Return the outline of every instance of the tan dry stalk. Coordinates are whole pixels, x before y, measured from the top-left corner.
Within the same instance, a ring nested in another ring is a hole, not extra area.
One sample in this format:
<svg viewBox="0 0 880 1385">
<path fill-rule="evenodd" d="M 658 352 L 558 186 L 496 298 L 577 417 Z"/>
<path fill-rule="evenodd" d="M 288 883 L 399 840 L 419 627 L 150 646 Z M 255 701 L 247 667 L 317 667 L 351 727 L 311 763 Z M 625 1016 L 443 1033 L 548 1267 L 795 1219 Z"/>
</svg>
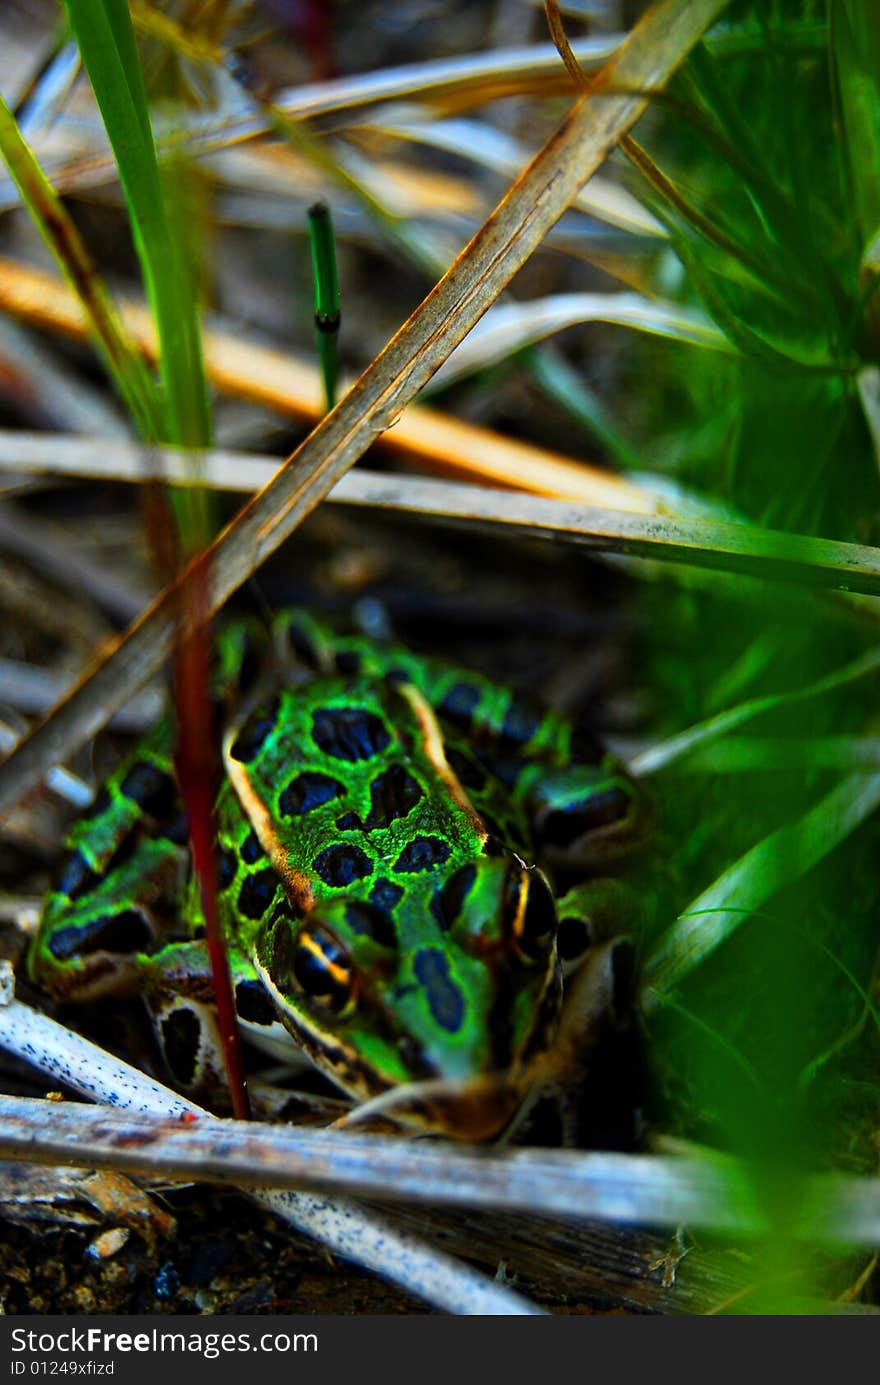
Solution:
<svg viewBox="0 0 880 1385">
<path fill-rule="evenodd" d="M 331 413 L 327 415 L 264 490 L 246 505 L 208 550 L 208 605 L 215 611 L 288 536 L 377 437 L 391 425 L 531 255 L 585 183 L 646 108 L 650 89 L 661 87 L 725 7 L 728 0 L 664 0 L 647 13 L 596 80 L 590 93 L 581 98 L 446 274 Z M 8 809 L 97 730 L 170 654 L 181 607 L 178 587 L 201 568 L 191 563 L 174 588 L 166 588 L 142 618 L 82 680 L 37 729 L 0 765 L 0 813 Z"/>
</svg>

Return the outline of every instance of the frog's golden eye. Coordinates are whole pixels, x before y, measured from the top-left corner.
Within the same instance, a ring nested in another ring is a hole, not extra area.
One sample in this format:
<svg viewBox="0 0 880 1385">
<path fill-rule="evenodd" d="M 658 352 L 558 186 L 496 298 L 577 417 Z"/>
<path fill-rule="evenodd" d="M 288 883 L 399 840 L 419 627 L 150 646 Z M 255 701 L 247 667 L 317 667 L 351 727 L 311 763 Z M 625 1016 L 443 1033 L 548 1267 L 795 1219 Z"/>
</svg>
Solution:
<svg viewBox="0 0 880 1385">
<path fill-rule="evenodd" d="M 557 927 L 557 918 L 554 900 L 546 879 L 538 869 L 519 868 L 509 874 L 506 890 L 505 917 L 510 936 L 517 950 L 525 960 L 536 961 L 546 956 L 553 945 Z"/>
<path fill-rule="evenodd" d="M 317 926 L 301 931 L 294 945 L 290 965 L 291 974 L 301 992 L 311 1000 L 318 1002 L 336 1014 L 341 1014 L 354 999 L 356 989 L 355 976 L 349 959 L 338 941 L 327 931 Z"/>
</svg>

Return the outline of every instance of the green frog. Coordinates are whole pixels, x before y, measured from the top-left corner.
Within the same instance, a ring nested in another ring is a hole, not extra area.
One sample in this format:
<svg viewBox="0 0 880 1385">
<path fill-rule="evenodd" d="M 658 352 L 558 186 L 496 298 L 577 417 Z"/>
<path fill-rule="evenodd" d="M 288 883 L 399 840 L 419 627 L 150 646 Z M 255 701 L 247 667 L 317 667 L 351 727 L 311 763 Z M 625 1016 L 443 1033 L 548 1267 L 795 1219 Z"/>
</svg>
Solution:
<svg viewBox="0 0 880 1385">
<path fill-rule="evenodd" d="M 215 806 L 218 900 L 241 1031 L 257 1046 L 278 1057 L 305 1056 L 365 1112 L 399 1125 L 472 1140 L 503 1131 L 529 1092 L 556 1072 L 581 1023 L 568 1012 L 590 1011 L 590 975 L 619 896 L 607 870 L 646 833 L 645 797 L 619 764 L 562 718 L 483 676 L 356 634 L 342 634 L 304 611 L 282 611 L 268 630 L 256 620 L 236 621 L 219 637 L 213 702 L 223 721 L 223 775 Z M 221 1082 L 222 1058 L 203 935 L 204 921 L 173 764 L 174 725 L 167 718 L 118 766 L 68 840 L 69 853 L 49 894 L 30 956 L 30 975 L 60 1002 L 80 1002 L 134 993 L 144 996 L 170 1077 L 186 1093 L 200 1095 Z"/>
</svg>

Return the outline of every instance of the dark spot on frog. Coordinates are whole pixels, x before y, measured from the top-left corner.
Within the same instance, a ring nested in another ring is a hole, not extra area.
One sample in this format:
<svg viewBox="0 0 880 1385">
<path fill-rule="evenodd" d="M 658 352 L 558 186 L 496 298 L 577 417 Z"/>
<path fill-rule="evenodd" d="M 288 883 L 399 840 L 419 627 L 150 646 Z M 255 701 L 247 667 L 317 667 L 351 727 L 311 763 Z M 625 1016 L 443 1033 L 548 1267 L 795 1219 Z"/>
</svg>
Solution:
<svg viewBox="0 0 880 1385">
<path fill-rule="evenodd" d="M 543 841 L 562 847 L 569 846 L 581 836 L 587 833 L 624 820 L 632 807 L 632 796 L 620 787 L 614 786 L 600 792 L 587 794 L 583 798 L 552 809 L 539 822 L 539 832 Z"/>
<path fill-rule="evenodd" d="M 426 1080 L 440 1075 L 439 1068 L 426 1054 L 423 1047 L 414 1037 L 404 1034 L 397 1038 L 396 1043 L 400 1056 L 414 1078 L 422 1080 Z M 418 990 L 417 986 L 413 985 L 412 989 Z"/>
<path fill-rule="evenodd" d="M 64 895 L 71 900 L 75 900 L 98 884 L 102 878 L 102 874 L 92 869 L 81 852 L 77 849 L 66 861 L 54 887 L 56 892 Z"/>
<path fill-rule="evenodd" d="M 345 906 L 345 921 L 355 934 L 369 937 L 381 945 L 392 950 L 397 950 L 397 937 L 392 918 L 380 908 L 366 902 L 352 901 Z"/>
<path fill-rule="evenodd" d="M 356 675 L 360 670 L 362 662 L 362 654 L 356 650 L 341 649 L 335 653 L 335 666 L 339 673 L 349 676 Z"/>
<path fill-rule="evenodd" d="M 123 795 L 137 804 L 145 814 L 159 820 L 170 815 L 177 803 L 178 793 L 174 779 L 157 765 L 147 760 L 135 764 L 128 769 L 120 785 L 120 790 Z"/>
<path fill-rule="evenodd" d="M 329 707 L 320 709 L 313 714 L 312 737 L 316 745 L 327 755 L 349 762 L 365 761 L 371 759 L 387 747 L 391 739 L 390 733 L 380 717 L 363 707 Z"/>
<path fill-rule="evenodd" d="M 373 863 L 363 850 L 354 845 L 344 843 L 331 846 L 319 854 L 313 861 L 313 868 L 325 883 L 334 888 L 341 888 L 369 875 L 373 868 Z"/>
<path fill-rule="evenodd" d="M 306 771 L 296 776 L 280 794 L 278 802 L 279 812 L 284 816 L 296 816 L 307 812 L 345 794 L 345 786 L 330 776 L 314 771 Z"/>
<path fill-rule="evenodd" d="M 86 922 L 61 928 L 51 933 L 47 943 L 49 950 L 58 961 L 65 961 L 80 956 L 87 956 L 99 951 L 127 955 L 146 950 L 153 943 L 153 931 L 144 916 L 135 910 L 126 909 L 114 914 L 102 915 Z"/>
<path fill-rule="evenodd" d="M 234 852 L 225 848 L 220 848 L 217 857 L 217 870 L 218 886 L 221 891 L 227 889 L 233 882 L 237 873 L 238 863 Z"/>
<path fill-rule="evenodd" d="M 414 873 L 428 870 L 446 861 L 451 853 L 451 845 L 445 840 L 439 837 L 421 836 L 413 839 L 400 854 L 393 868 L 394 873 Z"/>
<path fill-rule="evenodd" d="M 201 1029 L 199 1020 L 195 1013 L 183 1005 L 173 1010 L 161 1020 L 160 1028 L 163 1053 L 169 1070 L 177 1082 L 184 1087 L 190 1085 L 195 1075 Z"/>
<path fill-rule="evenodd" d="M 405 892 L 402 886 L 397 885 L 385 878 L 380 878 L 375 883 L 370 894 L 370 900 L 378 907 L 386 911 L 391 912 L 403 897 Z"/>
<path fill-rule="evenodd" d="M 265 853 L 261 844 L 255 833 L 252 830 L 240 847 L 240 852 L 241 860 L 247 865 L 253 865 L 262 859 L 265 859 Z"/>
<path fill-rule="evenodd" d="M 83 820 L 93 821 L 101 816 L 112 806 L 113 798 L 107 785 L 104 785 L 99 791 Z"/>
<path fill-rule="evenodd" d="M 503 746 L 517 747 L 526 745 L 534 736 L 538 729 L 541 721 L 541 712 L 523 699 L 515 698 L 509 704 L 501 727 L 500 740 Z"/>
<path fill-rule="evenodd" d="M 265 916 L 274 898 L 279 883 L 277 875 L 270 867 L 246 877 L 238 893 L 237 906 L 240 913 L 249 920 L 258 921 Z"/>
<path fill-rule="evenodd" d="M 594 766 L 602 763 L 606 753 L 600 742 L 590 733 L 578 725 L 572 729 L 571 746 L 571 761 L 576 763 Z"/>
<path fill-rule="evenodd" d="M 244 722 L 230 748 L 230 757 L 244 764 L 248 764 L 258 755 L 270 734 L 276 727 L 280 709 L 280 700 L 276 698 L 270 706 L 256 712 Z"/>
<path fill-rule="evenodd" d="M 439 1026 L 452 1034 L 459 1030 L 463 1021 L 465 1010 L 464 1000 L 461 991 L 450 976 L 448 961 L 444 953 L 437 949 L 421 949 L 414 958 L 414 974 L 426 993 L 432 1017 Z"/>
<path fill-rule="evenodd" d="M 448 931 L 460 915 L 464 902 L 474 883 L 476 876 L 476 867 L 471 862 L 454 873 L 432 897 L 430 909 L 442 930 Z"/>
<path fill-rule="evenodd" d="M 340 831 L 358 830 L 363 831 L 363 825 L 360 818 L 356 812 L 347 812 L 336 819 L 336 828 Z"/>
<path fill-rule="evenodd" d="M 185 846 L 189 839 L 189 828 L 188 819 L 185 811 L 181 810 L 163 829 L 159 836 L 179 846 Z"/>
<path fill-rule="evenodd" d="M 277 1016 L 262 984 L 254 978 L 238 982 L 235 988 L 235 1002 L 238 1015 L 241 1020 L 263 1026 L 270 1026 L 277 1020 Z"/>
<path fill-rule="evenodd" d="M 373 781 L 370 788 L 371 809 L 364 823 L 364 828 L 367 832 L 389 826 L 391 822 L 405 817 L 423 796 L 422 788 L 401 764 L 393 764 Z"/>
<path fill-rule="evenodd" d="M 470 728 L 473 713 L 480 702 L 480 689 L 462 682 L 457 682 L 447 691 L 438 707 L 439 716 L 461 727 Z"/>
</svg>

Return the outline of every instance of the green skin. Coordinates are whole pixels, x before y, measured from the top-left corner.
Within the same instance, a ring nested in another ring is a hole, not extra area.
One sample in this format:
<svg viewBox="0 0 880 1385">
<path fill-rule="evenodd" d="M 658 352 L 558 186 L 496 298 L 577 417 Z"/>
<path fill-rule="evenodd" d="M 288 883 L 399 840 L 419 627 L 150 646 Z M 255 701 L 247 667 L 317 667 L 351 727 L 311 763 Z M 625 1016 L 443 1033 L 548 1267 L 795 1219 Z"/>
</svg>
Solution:
<svg viewBox="0 0 880 1385">
<path fill-rule="evenodd" d="M 465 1136 L 489 1133 L 507 1120 L 552 1044 L 560 1010 L 563 970 L 570 971 L 616 904 L 613 881 L 595 880 L 595 871 L 630 850 L 644 823 L 643 800 L 621 768 L 601 749 L 575 760 L 570 724 L 552 712 L 537 713 L 508 689 L 468 672 L 357 636 L 341 636 L 303 612 L 279 614 L 270 641 L 255 622 L 238 622 L 219 640 L 215 697 L 238 713 L 224 739 L 225 778 L 216 805 L 220 913 L 243 1031 L 270 1051 L 300 1047 L 328 1076 L 361 1102 L 412 1083 L 413 1100 L 397 1101 L 393 1119 Z M 198 888 L 191 869 L 171 762 L 172 726 L 162 722 L 118 769 L 69 839 L 70 855 L 46 904 L 30 958 L 31 975 L 59 1000 L 78 1001 L 135 990 L 144 994 L 172 1075 L 183 1089 L 197 1093 L 219 1082 L 222 1066 L 211 1001 Z M 555 902 L 537 860 L 547 869 L 588 877 Z M 558 919 L 565 920 L 567 942 L 557 950 Z"/>
</svg>

